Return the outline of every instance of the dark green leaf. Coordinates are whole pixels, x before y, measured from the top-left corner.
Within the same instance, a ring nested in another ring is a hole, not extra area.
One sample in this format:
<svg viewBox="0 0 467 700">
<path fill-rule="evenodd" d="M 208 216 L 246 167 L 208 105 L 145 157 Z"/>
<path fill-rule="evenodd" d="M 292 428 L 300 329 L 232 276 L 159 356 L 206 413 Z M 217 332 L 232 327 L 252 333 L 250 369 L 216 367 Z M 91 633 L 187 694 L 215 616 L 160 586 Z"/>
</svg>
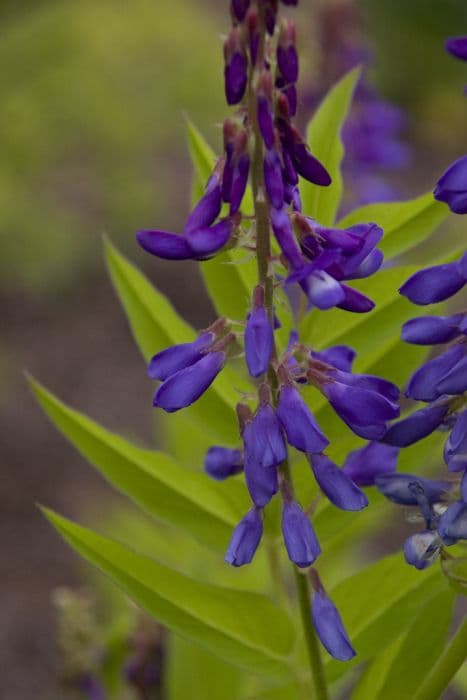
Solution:
<svg viewBox="0 0 467 700">
<path fill-rule="evenodd" d="M 320 187 L 302 180 L 300 187 L 305 214 L 313 217 L 323 225 L 333 225 L 342 196 L 343 184 L 340 169 L 344 151 L 341 139 L 341 130 L 347 116 L 355 87 L 360 76 L 360 68 L 355 68 L 346 75 L 334 86 L 323 100 L 308 127 L 307 136 L 308 144 L 313 155 L 319 159 L 327 169 L 332 179 L 332 184 L 328 187 Z"/>
</svg>

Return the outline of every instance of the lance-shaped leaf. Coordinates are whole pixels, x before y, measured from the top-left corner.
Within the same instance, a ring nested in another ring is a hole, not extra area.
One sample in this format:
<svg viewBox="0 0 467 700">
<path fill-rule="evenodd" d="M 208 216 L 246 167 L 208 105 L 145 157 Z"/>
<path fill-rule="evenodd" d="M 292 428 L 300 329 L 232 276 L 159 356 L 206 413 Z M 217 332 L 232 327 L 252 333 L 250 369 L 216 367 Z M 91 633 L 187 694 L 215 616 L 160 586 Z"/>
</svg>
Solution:
<svg viewBox="0 0 467 700">
<path fill-rule="evenodd" d="M 345 665 L 332 661 L 327 664 L 327 671 L 330 679 L 335 680 L 353 666 L 375 656 L 406 630 L 408 621 L 419 613 L 429 600 L 445 588 L 445 583 L 442 575 L 437 567 L 427 570 L 423 576 L 412 567 L 407 566 L 401 553 L 397 553 L 372 564 L 339 584 L 330 594 L 343 619 L 353 645 L 357 652 L 357 657 Z"/>
<path fill-rule="evenodd" d="M 435 230 L 449 215 L 449 210 L 446 205 L 434 199 L 431 191 L 414 199 L 401 202 L 388 202 L 371 204 L 355 209 L 338 222 L 340 227 L 347 227 L 365 221 L 375 221 L 383 228 L 384 236 L 378 247 L 383 251 L 386 260 L 393 258 L 402 254 L 413 248 L 428 238 Z"/>
<path fill-rule="evenodd" d="M 142 273 L 119 253 L 107 240 L 105 246 L 107 263 L 112 280 L 127 317 L 134 337 L 146 361 L 159 351 L 173 344 L 191 342 L 195 337 L 195 332 L 177 313 L 164 296 L 154 288 Z M 207 394 L 184 412 L 185 416 L 204 430 L 213 441 L 226 441 L 236 439 L 235 423 L 233 410 L 238 397 L 233 387 L 233 382 L 227 377 L 228 370 L 220 374 Z"/>
<path fill-rule="evenodd" d="M 205 186 L 215 165 L 216 159 L 216 155 L 214 151 L 204 138 L 196 126 L 192 123 L 190 119 L 186 119 L 188 147 L 194 171 L 192 197 L 192 204 L 196 203 L 201 197 L 204 191 Z"/>
<path fill-rule="evenodd" d="M 177 313 L 166 297 L 155 289 L 146 277 L 115 248 L 107 238 L 104 242 L 105 255 L 108 268 L 113 284 L 125 311 L 135 340 L 146 361 L 159 351 L 172 344 L 190 342 L 194 339 L 194 331 Z"/>
<path fill-rule="evenodd" d="M 160 622 L 187 639 L 198 643 L 218 656 L 254 673 L 276 676 L 288 676 L 290 672 L 288 663 L 294 640 L 294 629 L 287 615 L 266 597 L 257 594 L 229 589 L 199 582 L 184 575 L 109 539 L 100 536 L 45 509 L 44 514 L 70 545 L 86 559 L 104 572 L 139 605 Z"/>
<path fill-rule="evenodd" d="M 444 648 L 451 621 L 454 598 L 454 594 L 449 591 L 443 591 L 429 600 L 414 619 L 408 620 L 409 628 L 404 637 L 375 659 L 365 671 L 352 696 L 352 700 L 412 700 L 421 684 Z"/>
<path fill-rule="evenodd" d="M 36 382 L 31 382 L 32 389 L 41 406 L 55 425 L 74 445 L 83 456 L 91 462 L 108 481 L 155 517 L 189 533 L 202 543 L 223 551 L 228 544 L 232 528 L 248 508 L 246 491 L 240 482 L 231 482 L 228 489 L 208 479 L 204 474 L 182 467 L 165 454 L 138 448 L 120 437 L 106 430 L 85 416 L 65 405 Z"/>
<path fill-rule="evenodd" d="M 325 226 L 333 225 L 341 200 L 343 188 L 341 169 L 341 163 L 344 153 L 341 137 L 341 131 L 349 110 L 353 94 L 361 72 L 360 68 L 355 68 L 346 75 L 334 86 L 323 100 L 308 127 L 307 138 L 308 144 L 312 153 L 326 168 L 332 179 L 330 187 L 320 187 L 302 180 L 300 187 L 304 212 L 318 221 Z"/>
</svg>

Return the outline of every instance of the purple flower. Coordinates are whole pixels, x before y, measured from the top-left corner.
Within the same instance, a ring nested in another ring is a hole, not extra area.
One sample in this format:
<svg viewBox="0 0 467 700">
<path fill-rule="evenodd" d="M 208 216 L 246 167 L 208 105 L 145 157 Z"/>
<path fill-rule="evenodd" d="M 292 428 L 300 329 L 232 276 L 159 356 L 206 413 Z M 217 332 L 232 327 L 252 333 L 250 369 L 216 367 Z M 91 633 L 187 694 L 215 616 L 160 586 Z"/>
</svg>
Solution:
<svg viewBox="0 0 467 700">
<path fill-rule="evenodd" d="M 231 188 L 229 196 L 230 206 L 230 214 L 231 216 L 237 212 L 241 205 L 248 181 L 250 162 L 249 156 L 247 152 L 243 152 L 236 159 L 233 167 L 232 176 Z"/>
<path fill-rule="evenodd" d="M 395 471 L 399 452 L 399 448 L 377 442 L 370 442 L 364 447 L 349 453 L 341 470 L 355 483 L 360 486 L 371 486 L 375 484 L 375 479 L 382 474 L 391 473 Z"/>
<path fill-rule="evenodd" d="M 273 231 L 277 241 L 284 256 L 291 265 L 293 269 L 298 269 L 302 267 L 304 263 L 303 255 L 297 242 L 293 232 L 291 222 L 288 214 L 285 209 L 275 209 L 274 206 L 271 210 L 271 222 Z"/>
<path fill-rule="evenodd" d="M 159 387 L 154 397 L 153 403 L 154 407 L 159 407 L 170 413 L 179 410 L 192 404 L 206 391 L 224 366 L 226 355 L 221 351 L 209 352 L 194 364 L 178 371 L 166 379 Z"/>
<path fill-rule="evenodd" d="M 450 387 L 454 379 L 454 383 L 462 380 L 462 376 L 458 377 L 458 370 L 462 370 L 465 364 L 465 356 L 466 346 L 460 344 L 456 344 L 447 349 L 444 353 L 429 361 L 422 365 L 412 376 L 407 387 L 406 393 L 407 397 L 417 400 L 426 401 L 430 402 L 435 400 L 443 393 L 449 393 L 443 388 L 446 384 Z M 462 393 L 455 390 L 453 393 Z M 450 374 L 454 370 L 454 375 Z"/>
<path fill-rule="evenodd" d="M 463 394 L 467 389 L 467 346 L 463 345 L 464 355 L 440 380 L 437 384 L 437 391 L 443 394 L 448 394 L 452 395 Z"/>
<path fill-rule="evenodd" d="M 300 507 L 295 501 L 284 502 L 282 517 L 282 531 L 285 545 L 288 553 L 289 559 L 299 567 L 304 568 L 312 564 L 321 552 L 320 546 L 309 519 Z"/>
<path fill-rule="evenodd" d="M 397 387 L 384 380 L 366 375 L 354 375 L 336 370 L 328 374 L 328 380 L 321 384 L 321 390 L 330 402 L 332 407 L 344 422 L 359 436 L 371 440 L 378 440 L 386 433 L 386 422 L 398 416 L 400 411 L 399 407 L 394 401 L 398 393 Z"/>
<path fill-rule="evenodd" d="M 221 180 L 219 172 L 216 169 L 209 179 L 204 194 L 190 214 L 186 222 L 184 230 L 185 234 L 208 227 L 214 222 L 220 213 L 222 201 L 221 194 Z"/>
<path fill-rule="evenodd" d="M 163 350 L 155 355 L 151 360 L 148 366 L 148 373 L 149 377 L 155 380 L 163 381 L 180 370 L 193 365 L 203 357 L 204 353 L 214 340 L 215 336 L 213 332 L 204 332 L 199 335 L 194 342 L 175 345 Z"/>
<path fill-rule="evenodd" d="M 213 478 L 220 481 L 239 473 L 243 470 L 243 456 L 241 450 L 225 448 L 220 446 L 212 446 L 208 451 L 205 458 L 204 468 L 207 474 Z"/>
<path fill-rule="evenodd" d="M 461 480 L 460 490 L 461 500 L 462 500 L 467 503 L 467 471 L 465 471 Z"/>
<path fill-rule="evenodd" d="M 280 161 L 278 156 L 275 150 L 270 150 L 266 152 L 264 160 L 264 181 L 268 197 L 272 205 L 276 210 L 280 210 L 282 208 L 284 201 L 284 186 Z"/>
<path fill-rule="evenodd" d="M 87 696 L 89 700 L 106 700 L 106 694 L 100 682 L 95 678 L 89 674 L 85 674 L 87 675 L 82 676 L 78 683 L 79 687 Z"/>
<path fill-rule="evenodd" d="M 248 62 L 243 47 L 240 33 L 236 27 L 231 31 L 224 45 L 225 65 L 224 75 L 225 79 L 225 92 L 228 105 L 238 104 L 242 99 L 246 90 L 248 74 Z"/>
<path fill-rule="evenodd" d="M 460 539 L 467 539 L 467 502 L 460 500 L 451 504 L 441 516 L 438 525 L 438 534 L 447 546 L 454 544 Z"/>
<path fill-rule="evenodd" d="M 379 491 L 389 500 L 400 505 L 419 505 L 420 501 L 418 494 L 420 486 L 429 503 L 436 503 L 442 501 L 447 492 L 452 488 L 452 484 L 446 481 L 435 480 L 423 478 L 412 474 L 395 473 L 393 474 L 383 474 L 375 478 L 375 484 Z"/>
<path fill-rule="evenodd" d="M 361 490 L 344 471 L 340 469 L 325 455 L 317 455 L 310 458 L 310 463 L 317 482 L 321 489 L 332 503 L 339 508 L 349 511 L 357 511 L 362 509 L 368 505 L 368 501 L 365 495 Z"/>
<path fill-rule="evenodd" d="M 289 444 L 299 450 L 310 454 L 322 452 L 328 446 L 329 442 L 320 429 L 311 411 L 301 397 L 296 388 L 290 385 L 283 385 L 280 390 L 278 407 L 277 408 L 277 415 L 285 431 Z"/>
<path fill-rule="evenodd" d="M 231 6 L 232 12 L 235 17 L 239 22 L 243 21 L 246 15 L 248 9 L 250 5 L 250 0 L 231 0 Z"/>
<path fill-rule="evenodd" d="M 467 36 L 459 36 L 457 37 L 451 37 L 446 40 L 445 45 L 446 50 L 454 56 L 462 60 L 467 61 Z"/>
<path fill-rule="evenodd" d="M 271 103 L 267 96 L 263 94 L 258 95 L 257 105 L 258 125 L 264 142 L 267 149 L 269 150 L 273 148 L 275 139 L 273 117 Z"/>
<path fill-rule="evenodd" d="M 331 656 L 336 659 L 342 661 L 347 661 L 354 657 L 356 653 L 352 646 L 338 611 L 334 604 L 322 589 L 314 593 L 311 607 L 313 623 L 317 634 L 321 642 Z"/>
<path fill-rule="evenodd" d="M 467 410 L 464 410 L 457 418 L 453 428 L 446 442 L 444 450 L 444 458 L 449 470 L 455 472 L 467 470 Z"/>
<path fill-rule="evenodd" d="M 449 317 L 433 316 L 424 316 L 412 319 L 405 323 L 402 328 L 401 338 L 406 342 L 421 345 L 428 345 L 446 343 L 456 338 L 460 333 L 459 325 L 465 318 L 465 314 L 457 314 Z"/>
<path fill-rule="evenodd" d="M 254 508 L 247 513 L 234 530 L 225 558 L 226 562 L 236 567 L 242 566 L 251 562 L 259 544 L 263 533 L 263 524 L 261 514 L 257 508 Z"/>
<path fill-rule="evenodd" d="M 249 372 L 252 377 L 259 377 L 267 371 L 273 353 L 274 341 L 273 328 L 266 309 L 264 305 L 264 289 L 259 286 L 254 293 L 254 303 L 253 308 L 248 318 L 245 333 L 245 346 L 246 360 Z"/>
<path fill-rule="evenodd" d="M 210 257 L 214 254 L 222 249 L 228 242 L 232 234 L 233 228 L 233 224 L 230 219 L 226 218 L 221 220 L 214 225 L 206 228 L 193 230 L 185 233 L 185 238 L 193 253 L 194 259 L 205 259 Z"/>
<path fill-rule="evenodd" d="M 353 362 L 356 356 L 356 352 L 348 346 L 342 345 L 337 345 L 318 352 L 319 351 L 313 351 L 309 354 L 314 358 L 315 358 L 345 372 L 350 372 L 352 367 Z"/>
<path fill-rule="evenodd" d="M 373 301 L 357 290 L 341 283 L 341 286 L 345 293 L 344 299 L 338 306 L 338 308 L 355 313 L 367 313 L 373 309 L 375 305 Z"/>
<path fill-rule="evenodd" d="M 306 180 L 314 184 L 322 186 L 329 186 L 332 180 L 326 168 L 309 152 L 308 148 L 304 142 L 300 140 L 294 142 L 292 154 L 292 158 L 296 171 Z"/>
<path fill-rule="evenodd" d="M 280 422 L 272 406 L 268 403 L 264 403 L 259 407 L 257 412 L 251 423 L 249 424 L 253 439 L 248 448 L 248 454 L 249 456 L 252 449 L 252 454 L 255 464 L 263 468 L 276 467 L 287 457 L 286 445 Z"/>
<path fill-rule="evenodd" d="M 246 483 L 251 497 L 254 503 L 258 507 L 265 507 L 278 490 L 278 480 L 276 467 L 272 467 L 264 468 L 257 459 L 255 453 L 255 433 L 251 422 L 246 424 L 243 432 L 244 448 L 244 467 Z"/>
<path fill-rule="evenodd" d="M 440 554 L 440 548 L 442 544 L 436 531 L 428 530 L 410 536 L 405 542 L 404 547 L 404 554 L 406 562 L 418 569 L 422 570 L 432 565 Z"/>
<path fill-rule="evenodd" d="M 277 50 L 277 62 L 280 72 L 286 83 L 295 83 L 298 78 L 299 65 L 297 52 L 295 44 L 296 39 L 295 34 L 295 27 L 292 21 L 284 21 L 281 30 Z"/>
<path fill-rule="evenodd" d="M 407 417 L 390 426 L 390 427 L 382 439 L 382 442 L 399 447 L 406 447 L 416 442 L 429 435 L 439 427 L 449 410 L 449 406 L 446 402 L 441 404 L 433 404 L 414 412 Z"/>
<path fill-rule="evenodd" d="M 187 231 L 184 236 L 160 230 L 146 230 L 138 232 L 137 239 L 140 246 L 148 252 L 163 259 L 174 260 L 185 260 L 189 259 L 204 260 L 218 252 L 229 240 L 232 234 L 234 223 L 229 219 L 222 219 L 216 224 L 207 228 Z"/>
<path fill-rule="evenodd" d="M 185 260 L 194 258 L 193 253 L 186 240 L 183 236 L 160 230 L 142 230 L 137 233 L 137 241 L 142 248 L 151 254 L 163 259 L 170 260 Z"/>
<path fill-rule="evenodd" d="M 405 295 L 413 304 L 424 305 L 440 302 L 452 296 L 463 287 L 466 281 L 465 270 L 465 264 L 466 255 L 461 260 L 420 270 L 409 278 L 402 286 L 399 290 L 400 294 Z"/>
<path fill-rule="evenodd" d="M 439 201 L 445 202 L 453 213 L 460 214 L 467 214 L 467 156 L 463 156 L 454 162 L 443 174 L 439 180 L 434 191 L 434 197 Z"/>
</svg>

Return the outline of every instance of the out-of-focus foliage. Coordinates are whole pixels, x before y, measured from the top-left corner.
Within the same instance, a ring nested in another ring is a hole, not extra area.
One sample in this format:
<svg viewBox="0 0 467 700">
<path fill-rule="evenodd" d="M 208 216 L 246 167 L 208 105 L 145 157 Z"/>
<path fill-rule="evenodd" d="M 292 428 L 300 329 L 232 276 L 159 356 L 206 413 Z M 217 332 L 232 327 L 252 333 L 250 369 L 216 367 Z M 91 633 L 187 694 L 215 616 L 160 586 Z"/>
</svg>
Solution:
<svg viewBox="0 0 467 700">
<path fill-rule="evenodd" d="M 208 123 L 213 127 L 221 113 L 222 93 L 217 86 L 221 57 L 220 44 L 213 21 L 203 4 L 177 0 L 161 4 L 152 0 L 138 0 L 128 3 L 97 0 L 32 3 L 13 13 L 4 7 L 0 50 L 2 107 L 0 111 L 0 127 L 4 136 L 0 170 L 0 226 L 2 286 L 36 294 L 76 280 L 84 266 L 97 266 L 97 238 L 104 230 L 130 243 L 134 231 L 168 212 L 167 206 L 189 201 L 185 191 L 173 189 L 178 177 L 180 142 L 184 127 L 182 109 L 206 120 L 205 95 L 209 95 Z"/>
<path fill-rule="evenodd" d="M 208 665 L 211 653 L 221 659 L 220 666 L 213 662 L 216 675 L 226 661 L 239 667 L 237 681 L 228 700 L 235 700 L 251 688 L 251 676 L 259 676 L 257 697 L 298 698 L 300 685 L 307 676 L 301 634 L 293 623 L 297 610 L 270 603 L 270 582 L 260 557 L 247 571 L 257 573 L 250 594 L 243 589 L 245 571 L 223 571 L 220 563 L 209 566 L 213 555 L 203 551 L 206 546 L 214 549 L 228 545 L 228 524 L 237 520 L 247 507 L 242 501 L 246 491 L 240 477 L 227 483 L 208 482 L 207 478 L 164 455 L 135 447 L 73 411 L 36 385 L 33 390 L 50 418 L 69 439 L 116 486 L 165 525 L 171 547 L 164 537 L 152 539 L 154 559 L 110 539 L 104 538 L 47 510 L 46 516 L 74 549 L 105 573 L 150 614 L 185 639 L 189 646 L 173 646 L 172 663 L 183 663 L 184 654 L 192 661 L 189 643 L 199 644 L 204 650 L 199 661 Z M 439 566 L 422 573 L 406 565 L 400 553 L 365 564 L 351 576 L 345 567 L 338 572 L 332 596 L 343 616 L 359 655 L 347 665 L 328 659 L 325 669 L 330 683 L 335 682 L 363 661 L 371 661 L 383 674 L 382 662 L 374 658 L 384 652 L 389 675 L 378 691 L 383 699 L 399 694 L 401 673 L 410 675 L 410 688 L 416 688 L 436 648 L 443 648 L 454 594 Z M 357 285 L 377 301 L 376 309 L 366 318 L 336 310 L 317 315 L 311 311 L 302 324 L 302 337 L 319 348 L 335 341 L 358 345 L 360 367 L 370 371 L 381 366 L 386 377 L 402 382 L 419 354 L 408 359 L 399 342 L 400 323 L 410 311 L 405 299 L 398 297 L 397 288 L 418 266 L 401 264 L 396 257 L 391 260 L 392 267 Z M 146 358 L 152 342 L 155 351 L 170 339 L 181 341 L 191 332 L 157 291 L 151 289 L 144 277 L 112 248 L 107 248 L 110 271 L 136 340 Z M 169 431 L 170 452 L 185 455 L 183 422 L 196 426 L 197 432 L 190 432 L 190 449 L 196 456 L 212 442 L 225 442 L 228 420 L 235 427 L 236 374 L 223 373 L 201 402 L 183 411 L 177 431 Z M 407 203 L 401 212 L 395 205 L 385 213 L 386 241 L 396 236 L 395 256 L 412 247 L 410 221 L 428 206 L 428 198 Z M 355 528 L 343 526 L 345 516 L 330 505 L 322 504 L 313 520 L 325 552 L 327 542 L 353 548 Z M 322 398 L 309 397 L 320 424 L 333 441 L 331 452 L 339 460 L 361 442 L 335 420 Z M 266 537 L 261 549 L 275 548 L 280 561 L 284 556 L 278 537 L 278 499 L 266 506 Z M 309 503 L 316 495 L 299 462 L 292 465 L 299 501 Z M 202 181 L 210 152 L 198 134 L 196 147 L 190 135 L 196 178 Z M 242 262 L 219 256 L 210 262 L 211 270 L 205 281 L 220 278 L 225 267 L 235 261 L 240 278 Z M 442 215 L 429 218 L 412 233 L 417 243 L 428 238 L 441 221 Z M 439 619 L 435 648 L 427 632 L 426 608 L 435 603 Z M 335 133 L 337 124 L 343 123 L 349 100 L 335 100 L 336 91 L 329 98 L 338 112 L 327 128 Z M 357 691 L 360 699 L 374 700 L 374 685 L 362 679 Z M 198 563 L 185 554 L 193 539 L 197 541 Z M 384 507 L 380 498 L 372 499 L 369 515 Z M 193 687 L 194 698 L 202 691 L 207 699 L 214 689 Z M 320 569 L 336 574 L 329 559 Z M 414 457 L 426 462 L 423 444 Z M 161 318 L 151 315 L 151 305 L 160 307 Z M 204 573 L 188 575 L 204 561 Z M 321 124 L 323 143 L 328 138 L 325 125 Z M 343 531 L 342 541 L 336 544 L 336 532 Z M 222 421 L 212 407 L 222 407 Z M 377 348 L 365 339 L 376 336 Z M 453 252 L 447 247 L 442 253 L 447 259 Z M 397 234 L 406 225 L 406 239 Z M 360 516 L 352 512 L 350 525 Z M 408 649 L 413 656 L 407 669 Z M 310 216 L 316 201 L 312 196 Z M 172 671 L 172 683 L 178 686 Z"/>
</svg>

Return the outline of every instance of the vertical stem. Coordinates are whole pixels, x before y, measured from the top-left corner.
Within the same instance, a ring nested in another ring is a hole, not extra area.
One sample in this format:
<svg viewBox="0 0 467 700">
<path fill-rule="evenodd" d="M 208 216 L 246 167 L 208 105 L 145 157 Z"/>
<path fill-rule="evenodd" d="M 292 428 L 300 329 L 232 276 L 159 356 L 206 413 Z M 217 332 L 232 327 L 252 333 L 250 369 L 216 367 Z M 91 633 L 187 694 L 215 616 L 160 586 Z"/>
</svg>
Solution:
<svg viewBox="0 0 467 700">
<path fill-rule="evenodd" d="M 273 323 L 274 312 L 273 303 L 274 281 L 270 269 L 271 248 L 270 237 L 270 214 L 265 192 L 263 166 L 263 145 L 257 117 L 256 97 L 253 84 L 253 75 L 250 75 L 249 86 L 249 102 L 248 107 L 250 124 L 254 135 L 254 148 L 252 160 L 252 183 L 256 229 L 256 240 L 257 262 L 259 283 L 263 285 L 265 290 L 265 304 L 271 323 Z M 311 673 L 311 682 L 314 700 L 329 700 L 319 644 L 311 618 L 309 585 L 307 577 L 299 573 L 298 569 L 294 565 L 294 576 L 300 612 L 304 633 Z M 278 384 L 275 370 L 271 365 L 268 374 L 268 380 L 275 403 L 277 402 Z M 287 480 L 293 493 L 293 483 L 287 459 L 281 466 L 282 478 Z M 261 34 L 259 56 L 263 55 L 265 39 L 265 31 L 263 18 L 261 18 Z M 276 576 L 278 563 L 268 551 L 269 563 Z M 273 358 L 278 357 L 274 349 Z"/>
<path fill-rule="evenodd" d="M 300 611 L 303 627 L 309 662 L 312 676 L 312 683 L 315 700 L 327 700 L 329 698 L 319 642 L 312 622 L 310 608 L 310 593 L 308 580 L 306 576 L 298 571 L 294 566 L 294 573 L 297 593 L 299 601 Z"/>
<path fill-rule="evenodd" d="M 427 675 L 415 695 L 413 700 L 435 700 L 441 697 L 444 690 L 465 661 L 467 649 L 467 620 L 464 620 L 459 627 L 454 636 Z"/>
</svg>

